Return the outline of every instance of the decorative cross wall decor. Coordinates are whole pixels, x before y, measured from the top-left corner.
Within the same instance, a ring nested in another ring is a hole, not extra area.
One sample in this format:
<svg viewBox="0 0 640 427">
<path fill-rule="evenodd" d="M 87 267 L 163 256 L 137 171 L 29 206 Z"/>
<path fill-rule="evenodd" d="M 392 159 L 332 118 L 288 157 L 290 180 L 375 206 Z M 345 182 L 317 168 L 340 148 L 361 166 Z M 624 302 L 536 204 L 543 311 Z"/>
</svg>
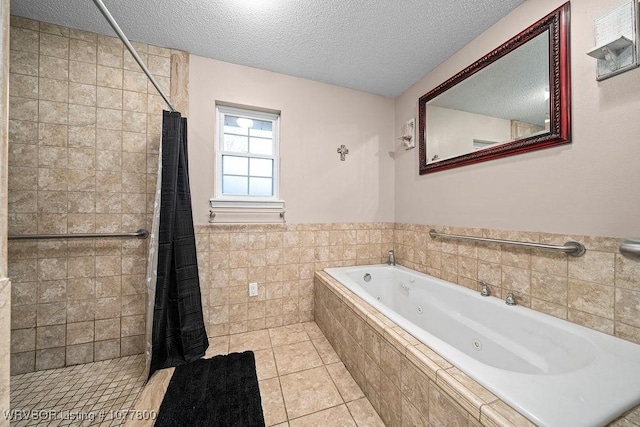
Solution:
<svg viewBox="0 0 640 427">
<path fill-rule="evenodd" d="M 346 154 L 349 154 L 349 150 L 347 149 L 345 145 L 341 145 L 337 150 L 337 151 L 340 155 L 340 159 L 341 161 L 345 161 L 345 158 Z"/>
</svg>

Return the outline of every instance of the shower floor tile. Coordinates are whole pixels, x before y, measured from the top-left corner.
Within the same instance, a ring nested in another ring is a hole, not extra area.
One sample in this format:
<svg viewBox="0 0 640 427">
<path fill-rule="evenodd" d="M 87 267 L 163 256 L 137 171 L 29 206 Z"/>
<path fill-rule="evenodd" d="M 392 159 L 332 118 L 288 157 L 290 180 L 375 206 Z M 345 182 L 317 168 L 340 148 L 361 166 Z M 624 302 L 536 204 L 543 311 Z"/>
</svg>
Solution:
<svg viewBox="0 0 640 427">
<path fill-rule="evenodd" d="M 12 376 L 10 386 L 12 418 L 10 422 L 11 427 L 34 426 L 116 426 L 123 425 L 141 390 L 145 379 L 145 361 L 144 354 L 44 371 L 39 371 Z"/>
<path fill-rule="evenodd" d="M 355 425 L 376 427 L 384 424 L 350 374 L 340 360 L 328 341 L 314 322 L 309 322 L 260 331 L 210 338 L 210 346 L 205 358 L 237 351 L 250 350 L 254 352 L 264 415 L 266 425 L 275 427 Z M 162 370 L 156 373 L 141 393 L 134 407 L 138 411 L 158 411 L 173 372 L 172 368 Z M 127 426 L 152 426 L 152 421 L 129 420 Z"/>
</svg>

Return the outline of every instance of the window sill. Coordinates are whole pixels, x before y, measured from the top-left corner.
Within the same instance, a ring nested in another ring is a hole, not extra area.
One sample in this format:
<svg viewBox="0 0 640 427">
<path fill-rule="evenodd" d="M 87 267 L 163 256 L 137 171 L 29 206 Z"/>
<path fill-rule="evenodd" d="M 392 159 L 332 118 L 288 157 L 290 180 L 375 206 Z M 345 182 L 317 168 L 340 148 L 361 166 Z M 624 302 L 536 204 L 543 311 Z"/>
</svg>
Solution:
<svg viewBox="0 0 640 427">
<path fill-rule="evenodd" d="M 285 223 L 284 210 L 285 202 L 282 200 L 270 200 L 210 199 L 210 223 Z"/>
</svg>

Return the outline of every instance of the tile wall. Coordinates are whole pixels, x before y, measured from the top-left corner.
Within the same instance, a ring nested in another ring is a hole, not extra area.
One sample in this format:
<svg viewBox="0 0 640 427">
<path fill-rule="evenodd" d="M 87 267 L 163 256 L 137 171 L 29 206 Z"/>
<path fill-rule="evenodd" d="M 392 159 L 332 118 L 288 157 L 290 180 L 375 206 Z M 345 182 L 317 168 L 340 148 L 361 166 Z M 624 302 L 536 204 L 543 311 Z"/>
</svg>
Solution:
<svg viewBox="0 0 640 427">
<path fill-rule="evenodd" d="M 349 224 L 248 225 L 210 225 L 196 226 L 196 238 L 199 269 L 206 325 L 209 336 L 218 336 L 258 330 L 312 320 L 314 316 L 313 309 L 313 273 L 326 267 L 353 265 L 376 264 L 385 261 L 393 240 L 393 223 L 355 223 Z M 248 297 L 248 286 L 249 282 L 257 282 L 259 292 L 257 297 Z"/>
<path fill-rule="evenodd" d="M 149 226 L 156 180 L 158 146 L 160 139 L 163 101 L 118 39 L 11 16 L 10 67 L 9 177 L 9 234 L 47 234 L 128 232 Z M 133 239 L 11 241 L 9 245 L 9 275 L 13 282 L 12 300 L 11 367 L 13 374 L 83 363 L 142 353 L 144 349 L 147 242 Z M 169 94 L 172 50 L 134 43 L 138 52 L 165 91 Z"/>
<path fill-rule="evenodd" d="M 6 411 L 10 409 L 10 396 L 9 392 L 10 374 L 10 325 L 11 303 L 10 298 L 11 284 L 7 276 L 7 183 L 8 123 L 8 107 L 9 45 L 9 0 L 0 0 L 0 7 L 0 134 L 0 411 Z M 0 425 L 4 425 L 2 420 Z"/>
<path fill-rule="evenodd" d="M 492 295 L 503 299 L 510 289 L 523 293 L 516 297 L 517 304 L 640 344 L 640 264 L 622 257 L 617 249 L 623 239 L 588 236 L 462 228 L 409 224 L 395 224 L 394 243 L 398 263 L 408 267 L 472 289 L 480 289 L 476 280 L 482 280 L 490 284 Z M 572 257 L 562 253 L 483 243 L 474 243 L 430 237 L 428 233 L 431 228 L 444 233 L 559 245 L 571 240 L 583 243 L 588 250 L 583 257 Z"/>
</svg>

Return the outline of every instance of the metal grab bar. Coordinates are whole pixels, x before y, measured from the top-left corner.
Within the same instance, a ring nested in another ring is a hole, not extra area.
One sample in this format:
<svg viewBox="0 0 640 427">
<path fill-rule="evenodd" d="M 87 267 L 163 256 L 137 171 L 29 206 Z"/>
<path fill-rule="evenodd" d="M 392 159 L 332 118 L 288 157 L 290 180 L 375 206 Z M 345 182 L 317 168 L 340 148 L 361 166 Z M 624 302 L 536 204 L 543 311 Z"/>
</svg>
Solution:
<svg viewBox="0 0 640 427">
<path fill-rule="evenodd" d="M 123 238 L 135 237 L 141 239 L 146 239 L 150 233 L 145 229 L 140 229 L 133 233 L 99 233 L 77 234 L 68 234 L 64 235 L 52 234 L 19 235 L 9 235 L 7 240 L 40 240 L 63 239 L 73 239 L 96 238 Z"/>
<path fill-rule="evenodd" d="M 625 257 L 632 260 L 636 261 L 640 261 L 640 238 L 628 238 L 620 244 L 619 249 L 620 253 Z"/>
<path fill-rule="evenodd" d="M 517 241 L 497 239 L 476 237 L 450 234 L 439 233 L 433 229 L 431 229 L 428 234 L 433 238 L 440 237 L 452 239 L 467 240 L 500 244 L 533 248 L 540 249 L 558 251 L 563 252 L 574 257 L 581 257 L 586 251 L 585 246 L 579 242 L 571 241 L 566 242 L 563 246 L 535 243 Z"/>
</svg>

